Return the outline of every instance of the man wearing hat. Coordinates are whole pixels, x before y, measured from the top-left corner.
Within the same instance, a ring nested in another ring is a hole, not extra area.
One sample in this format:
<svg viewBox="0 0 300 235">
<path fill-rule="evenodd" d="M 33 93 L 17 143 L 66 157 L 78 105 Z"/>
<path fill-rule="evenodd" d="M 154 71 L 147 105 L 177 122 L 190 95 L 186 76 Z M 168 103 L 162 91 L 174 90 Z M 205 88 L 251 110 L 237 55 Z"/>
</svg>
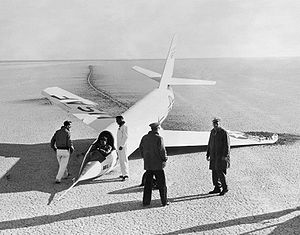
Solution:
<svg viewBox="0 0 300 235">
<path fill-rule="evenodd" d="M 120 166 L 122 175 L 120 175 L 120 177 L 124 182 L 129 176 L 129 163 L 127 153 L 127 146 L 128 132 L 128 128 L 126 124 L 125 125 L 124 117 L 122 116 L 117 116 L 116 119 L 116 121 L 119 126 L 118 130 L 117 131 L 117 151 L 120 163 Z"/>
<path fill-rule="evenodd" d="M 212 181 L 214 186 L 213 190 L 208 193 L 213 194 L 217 193 L 221 196 L 228 192 L 228 187 L 226 181 L 226 172 L 230 165 L 230 146 L 229 137 L 227 131 L 220 127 L 220 119 L 215 117 L 212 121 L 213 125 L 213 129 L 211 130 L 208 145 L 207 152 L 206 156 L 208 161 L 210 162 L 209 169 L 212 170 Z M 222 186 L 222 191 L 220 190 Z"/>
<path fill-rule="evenodd" d="M 74 148 L 71 139 L 70 131 L 71 125 L 71 121 L 65 121 L 61 129 L 57 130 L 53 136 L 51 140 L 51 147 L 56 153 L 57 158 L 59 165 L 59 169 L 56 178 L 55 183 L 60 183 L 62 179 L 62 178 L 66 178 L 69 176 L 67 168 L 68 163 L 70 155 L 74 150 Z"/>
<path fill-rule="evenodd" d="M 156 178 L 161 200 L 163 206 L 169 205 L 169 202 L 167 200 L 167 191 L 166 180 L 164 171 L 164 167 L 166 166 L 167 157 L 166 150 L 164 144 L 163 138 L 159 135 L 158 131 L 160 128 L 160 123 L 150 123 L 151 130 L 147 134 L 142 137 L 139 147 L 141 155 L 144 160 L 144 169 L 146 170 L 145 175 L 145 181 L 143 197 L 143 205 L 145 206 L 150 205 L 151 199 L 153 175 Z"/>
</svg>

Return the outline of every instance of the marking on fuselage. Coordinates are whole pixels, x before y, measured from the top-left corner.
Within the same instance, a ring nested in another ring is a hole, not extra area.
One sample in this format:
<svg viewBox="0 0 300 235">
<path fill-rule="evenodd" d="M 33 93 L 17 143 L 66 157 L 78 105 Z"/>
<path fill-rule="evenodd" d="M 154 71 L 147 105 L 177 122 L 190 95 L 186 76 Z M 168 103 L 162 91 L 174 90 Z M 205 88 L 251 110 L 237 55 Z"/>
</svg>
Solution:
<svg viewBox="0 0 300 235">
<path fill-rule="evenodd" d="M 107 169 L 108 167 L 109 169 L 109 164 L 103 166 L 103 170 Z"/>
<path fill-rule="evenodd" d="M 77 108 L 82 111 L 85 112 L 89 112 L 87 113 L 94 112 L 96 111 L 91 107 L 85 107 L 85 108 L 78 106 Z"/>
</svg>

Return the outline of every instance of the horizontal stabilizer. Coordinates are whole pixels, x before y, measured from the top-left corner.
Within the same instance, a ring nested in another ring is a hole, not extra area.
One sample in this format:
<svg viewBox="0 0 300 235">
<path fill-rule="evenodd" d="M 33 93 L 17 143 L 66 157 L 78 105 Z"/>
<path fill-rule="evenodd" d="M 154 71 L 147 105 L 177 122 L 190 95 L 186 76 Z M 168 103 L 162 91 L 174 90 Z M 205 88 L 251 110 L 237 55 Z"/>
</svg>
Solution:
<svg viewBox="0 0 300 235">
<path fill-rule="evenodd" d="M 164 142 L 166 147 L 174 147 L 203 146 L 207 146 L 210 134 L 209 131 L 202 132 L 192 131 L 179 131 L 165 130 L 161 130 L 160 133 L 163 138 L 164 138 Z M 230 139 L 230 145 L 233 146 L 262 145 L 260 144 L 271 144 L 275 143 L 278 139 L 277 133 L 271 136 L 254 135 L 241 132 L 233 131 L 228 131 Z"/>
<path fill-rule="evenodd" d="M 174 78 L 174 77 L 169 80 L 168 85 L 215 85 L 216 83 L 215 81 L 203 80 L 196 79 L 182 78 Z M 135 69 L 134 70 L 158 82 L 160 82 L 161 76 L 161 74 L 155 72 L 147 69 L 142 68 L 138 66 L 135 66 L 131 68 Z"/>
<path fill-rule="evenodd" d="M 215 85 L 216 83 L 215 81 L 205 80 L 192 79 L 184 78 L 172 78 L 171 80 L 170 78 L 169 85 Z"/>
<path fill-rule="evenodd" d="M 114 122 L 114 118 L 105 112 L 97 109 L 95 107 L 97 104 L 89 100 L 82 98 L 67 91 L 58 87 L 50 87 L 42 91 L 42 94 L 52 102 L 68 112 L 72 113 L 76 117 L 81 120 L 86 124 L 96 130 L 101 130 L 110 123 Z"/>
<path fill-rule="evenodd" d="M 138 66 L 135 66 L 131 68 L 138 72 L 144 75 L 145 75 L 150 78 L 158 82 L 160 82 L 161 74 L 155 72 L 147 69 L 142 68 Z"/>
</svg>

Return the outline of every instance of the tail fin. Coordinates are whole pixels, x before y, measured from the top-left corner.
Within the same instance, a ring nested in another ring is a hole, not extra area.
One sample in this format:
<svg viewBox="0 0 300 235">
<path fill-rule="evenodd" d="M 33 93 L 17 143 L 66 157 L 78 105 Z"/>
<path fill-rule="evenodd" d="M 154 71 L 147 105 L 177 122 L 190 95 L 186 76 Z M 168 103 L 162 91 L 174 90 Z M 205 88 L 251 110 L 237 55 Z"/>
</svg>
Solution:
<svg viewBox="0 0 300 235">
<path fill-rule="evenodd" d="M 142 68 L 134 65 L 133 69 L 140 73 L 141 73 L 156 81 L 160 82 L 159 87 L 159 89 L 166 89 L 170 85 L 215 85 L 216 83 L 215 81 L 203 80 L 198 79 L 178 78 L 173 77 L 173 74 L 175 58 L 176 47 L 177 37 L 175 34 L 172 39 L 168 54 L 165 64 L 162 76 L 160 74 L 147 69 Z"/>
<path fill-rule="evenodd" d="M 177 39 L 177 35 L 174 35 L 172 40 L 171 43 L 166 61 L 164 68 L 163 73 L 161 77 L 159 88 L 162 89 L 166 89 L 167 87 L 170 83 L 170 81 L 173 75 L 174 64 L 175 60 L 176 46 Z"/>
</svg>

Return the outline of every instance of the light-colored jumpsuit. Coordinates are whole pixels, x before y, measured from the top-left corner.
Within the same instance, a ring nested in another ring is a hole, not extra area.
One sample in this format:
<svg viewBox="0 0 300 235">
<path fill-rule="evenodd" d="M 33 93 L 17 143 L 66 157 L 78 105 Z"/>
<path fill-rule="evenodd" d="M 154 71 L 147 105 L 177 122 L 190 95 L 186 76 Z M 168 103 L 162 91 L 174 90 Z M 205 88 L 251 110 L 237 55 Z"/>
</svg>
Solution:
<svg viewBox="0 0 300 235">
<path fill-rule="evenodd" d="M 127 147 L 128 131 L 128 127 L 124 124 L 118 128 L 117 133 L 117 150 L 120 162 L 120 165 L 122 176 L 129 176 L 129 165 L 127 153 Z M 119 147 L 122 147 L 122 150 L 119 150 Z"/>
</svg>

